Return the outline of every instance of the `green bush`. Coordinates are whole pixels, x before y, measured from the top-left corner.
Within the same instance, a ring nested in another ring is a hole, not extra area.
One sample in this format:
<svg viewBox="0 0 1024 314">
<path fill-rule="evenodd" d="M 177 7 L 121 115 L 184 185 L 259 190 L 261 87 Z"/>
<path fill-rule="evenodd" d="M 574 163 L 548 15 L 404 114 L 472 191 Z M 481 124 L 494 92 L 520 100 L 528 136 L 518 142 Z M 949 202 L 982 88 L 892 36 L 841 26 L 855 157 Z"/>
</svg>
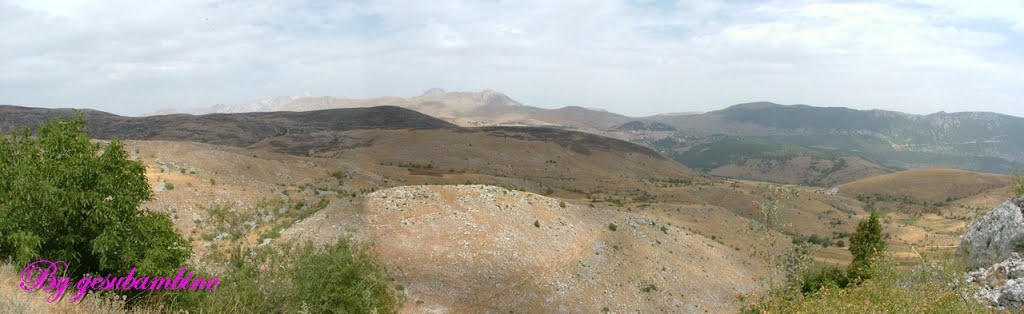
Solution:
<svg viewBox="0 0 1024 314">
<path fill-rule="evenodd" d="M 845 271 L 839 268 L 832 266 L 827 266 L 816 271 L 809 272 L 802 275 L 801 282 L 802 282 L 801 291 L 804 293 L 813 293 L 818 292 L 821 288 L 836 289 L 842 289 L 847 287 L 850 282 Z"/>
<path fill-rule="evenodd" d="M 121 141 L 115 140 L 104 146 L 92 142 L 84 132 L 84 123 L 80 115 L 72 120 L 58 120 L 42 124 L 33 135 L 30 130 L 20 130 L 8 135 L 0 135 L 0 182 L 0 256 L 21 264 L 37 259 L 67 261 L 72 276 L 91 274 L 127 274 L 134 266 L 140 276 L 165 275 L 175 272 L 191 254 L 191 246 L 176 233 L 167 215 L 145 212 L 139 209 L 141 203 L 151 199 L 152 195 L 142 164 L 129 158 Z"/>
<path fill-rule="evenodd" d="M 169 293 L 165 300 L 171 308 L 198 313 L 289 313 L 303 311 L 313 313 L 395 313 L 399 304 L 392 289 L 388 285 L 385 270 L 372 259 L 365 246 L 356 245 L 346 238 L 336 244 L 321 249 L 311 243 L 295 244 L 285 244 L 278 248 L 267 246 L 251 250 L 236 249 L 234 255 L 213 257 L 213 261 L 221 257 L 227 266 L 220 278 L 221 282 L 217 290 L 206 293 Z M 238 254 L 245 251 L 252 253 Z"/>
</svg>

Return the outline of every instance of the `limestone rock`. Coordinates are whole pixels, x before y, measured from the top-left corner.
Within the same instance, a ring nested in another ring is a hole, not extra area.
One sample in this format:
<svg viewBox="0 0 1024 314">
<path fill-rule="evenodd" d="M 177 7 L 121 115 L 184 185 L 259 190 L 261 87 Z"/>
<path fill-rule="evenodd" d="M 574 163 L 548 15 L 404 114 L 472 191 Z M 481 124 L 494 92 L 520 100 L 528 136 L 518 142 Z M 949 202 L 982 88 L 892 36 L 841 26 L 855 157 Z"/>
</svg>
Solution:
<svg viewBox="0 0 1024 314">
<path fill-rule="evenodd" d="M 1024 198 L 1015 198 L 1006 201 L 987 214 L 981 217 L 971 224 L 962 238 L 961 244 L 957 254 L 958 259 L 973 268 L 980 268 L 987 267 L 1005 260 L 1018 250 L 1018 244 L 1024 243 L 1024 214 L 1021 209 L 1024 205 Z"/>
</svg>

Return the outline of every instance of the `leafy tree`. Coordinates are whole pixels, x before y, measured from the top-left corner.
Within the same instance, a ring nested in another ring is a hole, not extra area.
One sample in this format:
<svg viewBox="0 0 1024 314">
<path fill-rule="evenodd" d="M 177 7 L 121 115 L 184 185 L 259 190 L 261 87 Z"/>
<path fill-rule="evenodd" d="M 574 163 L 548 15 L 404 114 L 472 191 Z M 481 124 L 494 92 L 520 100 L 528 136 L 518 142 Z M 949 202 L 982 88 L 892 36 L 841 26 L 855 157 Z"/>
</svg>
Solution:
<svg viewBox="0 0 1024 314">
<path fill-rule="evenodd" d="M 882 233 L 882 229 L 877 212 L 872 210 L 870 217 L 859 222 L 855 232 L 851 236 L 850 241 L 849 250 L 853 256 L 848 272 L 851 279 L 867 279 L 871 277 L 873 263 L 882 254 L 885 249 L 885 243 Z"/>
<path fill-rule="evenodd" d="M 80 114 L 73 119 L 51 121 L 40 126 L 34 134 L 26 128 L 0 137 L 0 246 L 0 257 L 10 258 L 21 264 L 37 259 L 62 260 L 68 262 L 71 274 L 124 275 L 137 266 L 137 276 L 171 274 L 191 255 L 191 247 L 173 228 L 167 215 L 145 212 L 139 209 L 140 204 L 152 198 L 152 193 L 146 179 L 144 165 L 129 159 L 122 142 L 115 140 L 104 146 L 91 141 L 83 131 L 84 123 Z"/>
</svg>

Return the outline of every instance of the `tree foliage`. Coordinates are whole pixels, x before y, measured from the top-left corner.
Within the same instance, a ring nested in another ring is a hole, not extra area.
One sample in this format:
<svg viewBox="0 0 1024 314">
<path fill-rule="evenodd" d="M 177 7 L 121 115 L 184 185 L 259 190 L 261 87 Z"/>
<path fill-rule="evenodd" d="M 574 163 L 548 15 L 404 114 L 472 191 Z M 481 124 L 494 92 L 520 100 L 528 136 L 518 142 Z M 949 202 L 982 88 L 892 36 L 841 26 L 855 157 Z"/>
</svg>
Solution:
<svg viewBox="0 0 1024 314">
<path fill-rule="evenodd" d="M 882 229 L 877 212 L 872 211 L 869 218 L 861 220 L 858 224 L 856 230 L 851 236 L 849 250 L 853 257 L 849 269 L 850 279 L 866 279 L 870 278 L 872 265 L 883 252 L 885 249 L 885 241 L 882 234 Z"/>
<path fill-rule="evenodd" d="M 1016 195 L 1020 196 L 1024 196 L 1024 171 L 1017 171 L 1013 181 L 1014 182 Z"/>
<path fill-rule="evenodd" d="M 56 120 L 42 125 L 33 133 L 29 130 L 19 130 L 7 135 L 0 135 L 0 257 L 8 257 L 19 263 L 26 263 L 34 259 L 66 260 L 73 274 L 126 274 L 134 266 L 140 274 L 164 275 L 178 268 L 191 254 L 191 247 L 174 230 L 167 215 L 141 211 L 139 205 L 152 197 L 143 165 L 130 159 L 121 141 L 115 140 L 104 146 L 91 141 L 84 132 L 84 123 L 80 115 L 70 120 Z"/>
</svg>

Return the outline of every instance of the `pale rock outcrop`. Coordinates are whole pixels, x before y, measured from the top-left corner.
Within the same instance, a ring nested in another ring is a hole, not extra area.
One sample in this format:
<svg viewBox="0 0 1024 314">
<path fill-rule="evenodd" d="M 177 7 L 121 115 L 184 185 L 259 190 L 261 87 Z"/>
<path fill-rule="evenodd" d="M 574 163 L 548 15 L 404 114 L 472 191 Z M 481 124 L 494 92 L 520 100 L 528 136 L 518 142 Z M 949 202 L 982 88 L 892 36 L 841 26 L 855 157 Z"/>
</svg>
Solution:
<svg viewBox="0 0 1024 314">
<path fill-rule="evenodd" d="M 957 254 L 958 259 L 973 269 L 987 267 L 1005 260 L 1018 250 L 1018 244 L 1024 243 L 1024 214 L 1021 209 L 1024 205 L 1024 196 L 1008 200 L 987 214 L 979 218 L 971 224 L 962 238 L 961 244 Z"/>
</svg>

